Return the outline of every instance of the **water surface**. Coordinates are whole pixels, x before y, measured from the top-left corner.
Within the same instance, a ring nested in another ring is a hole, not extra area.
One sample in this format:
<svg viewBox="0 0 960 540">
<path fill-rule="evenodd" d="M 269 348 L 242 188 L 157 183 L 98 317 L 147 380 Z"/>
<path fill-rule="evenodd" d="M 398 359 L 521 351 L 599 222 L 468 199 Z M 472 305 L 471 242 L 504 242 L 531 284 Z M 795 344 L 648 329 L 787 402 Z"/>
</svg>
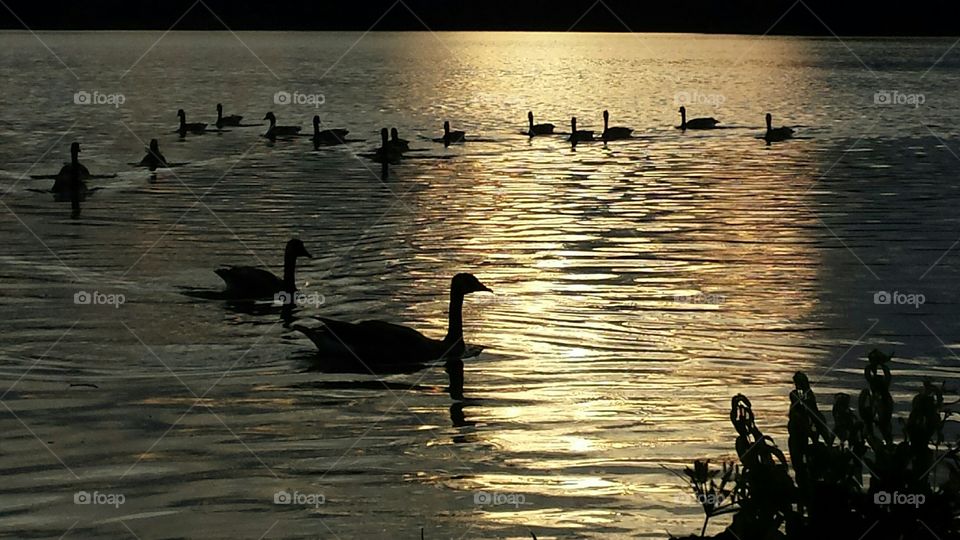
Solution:
<svg viewBox="0 0 960 540">
<path fill-rule="evenodd" d="M 6 323 L 0 349 L 1 529 L 15 537 L 227 537 L 418 538 L 509 538 L 653 538 L 700 529 L 700 510 L 668 467 L 677 471 L 696 457 L 732 458 L 729 397 L 741 391 L 753 399 L 761 427 L 785 445 L 786 397 L 794 370 L 807 370 L 825 404 L 836 391 L 859 391 L 864 354 L 875 345 L 895 352 L 900 410 L 922 377 L 956 379 L 958 248 L 957 129 L 960 62 L 950 40 L 852 40 L 673 35 L 507 34 L 43 33 L 40 41 L 25 32 L 0 33 L 0 111 L 0 234 L 0 315 Z M 186 288 L 218 289 L 218 264 L 262 264 L 279 272 L 284 241 L 299 235 L 316 258 L 301 263 L 298 278 L 305 292 L 324 296 L 324 305 L 299 307 L 293 317 L 383 318 L 443 336 L 450 276 L 463 270 L 474 273 L 496 292 L 467 298 L 466 339 L 486 349 L 463 365 L 461 397 L 457 371 L 438 366 L 396 375 L 324 373 L 311 344 L 274 308 L 243 309 L 183 294 Z M 365 142 L 315 151 L 306 140 L 269 143 L 255 127 L 179 139 L 174 132 L 178 107 L 193 121 L 213 121 L 216 103 L 256 124 L 268 110 L 308 131 L 313 114 Z M 84 203 L 79 220 L 27 175 L 56 172 L 74 139 L 83 143 L 82 161 L 95 173 L 119 173 Z M 571 147 L 561 138 L 523 137 L 527 110 L 565 130 L 574 114 L 583 129 L 600 129 L 602 109 L 637 132 L 634 140 Z M 375 146 L 380 126 L 395 126 L 421 151 L 379 180 L 380 168 L 356 155 Z M 129 167 L 155 137 L 169 160 L 190 164 L 155 176 Z M 803 137 L 770 147 L 757 139 L 768 111 Z M 685 99 L 691 116 L 715 116 L 727 130 L 680 133 L 677 102 Z M 483 141 L 446 149 L 432 142 L 445 119 Z M 74 304 L 79 291 L 125 295 L 119 308 Z M 924 305 L 877 305 L 876 291 L 924 294 Z M 73 504 L 80 491 L 124 494 L 121 506 Z M 122 106 L 73 104 L 77 91 L 124 95 Z M 274 104 L 277 91 L 325 96 L 321 107 Z M 277 491 L 324 495 L 325 504 L 274 505 Z M 882 90 L 925 97 L 920 107 L 874 103 Z M 523 505 L 480 505 L 485 493 L 512 496 Z"/>
</svg>

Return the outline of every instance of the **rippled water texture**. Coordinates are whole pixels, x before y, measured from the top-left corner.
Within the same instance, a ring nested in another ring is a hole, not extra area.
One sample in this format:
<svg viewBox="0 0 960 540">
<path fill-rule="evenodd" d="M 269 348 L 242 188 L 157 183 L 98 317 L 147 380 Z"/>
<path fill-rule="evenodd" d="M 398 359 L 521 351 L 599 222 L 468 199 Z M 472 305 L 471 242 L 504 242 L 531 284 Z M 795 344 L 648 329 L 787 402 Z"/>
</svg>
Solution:
<svg viewBox="0 0 960 540">
<path fill-rule="evenodd" d="M 655 537 L 700 530 L 700 512 L 674 471 L 697 457 L 725 458 L 733 453 L 728 399 L 738 391 L 753 399 L 761 426 L 785 445 L 786 397 L 794 370 L 806 369 L 826 404 L 833 392 L 859 389 L 863 354 L 878 345 L 895 352 L 900 409 L 922 377 L 956 379 L 958 232 L 958 53 L 950 40 L 862 40 L 587 34 L 249 34 L 175 33 L 42 34 L 66 67 L 29 33 L 0 33 L 0 189 L 0 315 L 5 324 L 0 349 L 0 528 L 10 537 L 226 537 L 419 538 L 493 538 Z M 496 292 L 467 297 L 466 339 L 487 349 L 464 364 L 462 401 L 443 366 L 395 375 L 324 373 L 311 344 L 270 306 L 243 308 L 183 293 L 222 287 L 212 269 L 223 263 L 263 264 L 278 271 L 285 240 L 298 235 L 314 255 L 298 269 L 303 291 L 326 303 L 301 307 L 292 315 L 387 319 L 443 336 L 450 276 L 472 271 Z M 178 139 L 176 109 L 185 108 L 189 121 L 213 121 L 216 103 L 256 124 L 268 110 L 308 131 L 313 115 L 365 142 L 315 151 L 306 140 L 267 142 L 258 126 Z M 83 143 L 81 159 L 93 173 L 107 174 L 76 219 L 27 175 L 55 173 L 74 139 Z M 633 140 L 571 147 L 561 137 L 523 137 L 528 109 L 565 132 L 573 114 L 582 128 L 600 130 L 602 109 L 636 132 Z M 376 146 L 380 126 L 397 126 L 417 149 L 381 183 L 379 167 L 355 155 Z M 151 176 L 130 166 L 154 137 L 169 160 L 189 164 Z M 685 99 L 691 116 L 715 116 L 727 130 L 679 132 L 677 99 Z M 768 147 L 758 138 L 768 111 L 802 138 Z M 480 141 L 446 149 L 433 142 L 445 118 Z M 277 91 L 325 96 L 321 107 L 273 104 Z M 877 305 L 876 291 L 924 294 L 923 305 Z M 124 295 L 120 307 L 74 304 L 79 291 Z M 122 106 L 73 104 L 75 91 L 125 96 Z M 80 491 L 124 495 L 122 506 L 73 504 Z M 924 99 L 921 106 L 874 103 L 881 90 Z M 273 504 L 280 490 L 299 494 L 297 504 Z M 522 504 L 482 505 L 486 492 Z"/>
</svg>

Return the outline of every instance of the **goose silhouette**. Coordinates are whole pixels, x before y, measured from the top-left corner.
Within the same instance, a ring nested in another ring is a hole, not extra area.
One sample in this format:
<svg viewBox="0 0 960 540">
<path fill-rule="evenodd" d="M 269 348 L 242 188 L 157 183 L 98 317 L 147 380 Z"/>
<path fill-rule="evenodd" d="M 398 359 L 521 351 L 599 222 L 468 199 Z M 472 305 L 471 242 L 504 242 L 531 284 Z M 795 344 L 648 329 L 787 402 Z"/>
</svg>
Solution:
<svg viewBox="0 0 960 540">
<path fill-rule="evenodd" d="M 143 167 L 148 167 L 151 171 L 168 166 L 165 158 L 160 151 L 158 141 L 157 139 L 151 139 L 149 146 L 147 149 L 147 153 L 137 165 Z"/>
<path fill-rule="evenodd" d="M 594 131 L 586 130 L 577 130 L 577 117 L 571 117 L 571 133 L 569 139 L 570 142 L 574 143 L 586 141 L 594 141 Z"/>
<path fill-rule="evenodd" d="M 345 139 L 349 131 L 345 129 L 334 129 L 320 130 L 320 118 L 318 114 L 313 117 L 313 124 L 314 132 L 312 138 L 316 146 L 323 145 L 337 145 L 345 143 Z"/>
<path fill-rule="evenodd" d="M 529 110 L 528 115 L 528 125 L 529 123 L 528 135 L 531 137 L 538 135 L 548 135 L 554 133 L 555 126 L 550 123 L 535 124 L 533 112 Z"/>
<path fill-rule="evenodd" d="M 247 266 L 236 266 L 222 267 L 215 270 L 216 274 L 222 278 L 226 285 L 226 294 L 234 298 L 245 299 L 259 299 L 266 298 L 285 292 L 292 301 L 292 295 L 297 291 L 295 278 L 297 258 L 302 257 L 312 258 L 302 241 L 295 238 L 287 242 L 284 253 L 283 278 L 278 277 L 268 270 Z"/>
<path fill-rule="evenodd" d="M 719 122 L 719 121 L 711 117 L 697 118 L 687 120 L 685 106 L 681 106 L 678 111 L 681 115 L 681 124 L 677 128 L 683 130 L 692 129 L 714 129 Z"/>
<path fill-rule="evenodd" d="M 603 112 L 604 128 L 601 137 L 604 141 L 626 139 L 630 138 L 633 131 L 631 128 L 623 127 L 609 127 L 609 112 L 605 109 Z"/>
<path fill-rule="evenodd" d="M 226 126 L 240 126 L 243 117 L 239 115 L 235 115 L 223 116 L 223 106 L 219 102 L 216 106 L 217 112 L 217 120 L 215 124 L 218 129 Z"/>
<path fill-rule="evenodd" d="M 794 133 L 793 129 L 785 126 L 774 128 L 772 126 L 772 115 L 768 112 L 766 115 L 766 130 L 764 138 L 768 143 L 781 141 L 789 139 L 793 137 Z"/>
<path fill-rule="evenodd" d="M 447 336 L 441 340 L 428 337 L 413 328 L 377 320 L 370 320 L 354 323 L 325 318 L 319 318 L 324 326 L 313 328 L 297 323 L 291 327 L 307 336 L 317 347 L 322 356 L 331 360 L 359 361 L 367 365 L 424 363 L 445 358 L 457 358 L 463 355 L 466 349 L 463 339 L 462 312 L 464 297 L 468 294 L 484 291 L 493 292 L 470 273 L 461 273 L 454 276 L 451 281 Z"/>
<path fill-rule="evenodd" d="M 207 123 L 187 123 L 184 109 L 179 109 L 177 113 L 179 120 L 179 127 L 177 131 L 182 137 L 186 135 L 186 133 L 201 134 L 206 131 Z"/>
<path fill-rule="evenodd" d="M 267 112 L 263 119 L 268 120 L 270 124 L 268 130 L 264 133 L 264 137 L 273 140 L 279 137 L 298 135 L 302 127 L 296 126 L 278 126 L 276 117 L 273 112 Z"/>
<path fill-rule="evenodd" d="M 51 187 L 50 192 L 63 195 L 69 194 L 75 191 L 82 193 L 87 192 L 87 187 L 84 181 L 93 177 L 87 168 L 79 162 L 79 154 L 81 151 L 79 142 L 73 142 L 70 147 L 71 159 L 70 163 L 64 165 L 56 175 L 54 185 Z"/>
<path fill-rule="evenodd" d="M 444 121 L 444 134 L 442 137 L 434 139 L 434 142 L 441 142 L 446 145 L 457 143 L 462 143 L 466 142 L 466 135 L 464 131 L 451 131 L 449 121 Z"/>
<path fill-rule="evenodd" d="M 394 127 L 390 131 L 390 139 L 389 143 L 392 148 L 401 152 L 409 151 L 410 149 L 408 140 L 402 139 L 399 136 L 398 129 Z"/>
</svg>

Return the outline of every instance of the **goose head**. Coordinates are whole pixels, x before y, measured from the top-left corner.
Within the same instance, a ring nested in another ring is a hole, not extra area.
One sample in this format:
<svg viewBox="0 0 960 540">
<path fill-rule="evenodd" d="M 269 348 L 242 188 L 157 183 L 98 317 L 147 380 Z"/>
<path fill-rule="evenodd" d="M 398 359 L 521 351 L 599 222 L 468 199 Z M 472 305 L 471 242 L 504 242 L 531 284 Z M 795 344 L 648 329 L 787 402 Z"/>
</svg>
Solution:
<svg viewBox="0 0 960 540">
<path fill-rule="evenodd" d="M 76 161 L 81 150 L 80 151 L 80 146 L 79 142 L 73 142 L 71 145 L 70 149 L 71 157 L 72 160 Z"/>
<path fill-rule="evenodd" d="M 772 116 L 769 112 L 766 115 L 766 125 L 768 130 L 772 130 Z"/>
<path fill-rule="evenodd" d="M 385 148 L 388 146 L 388 131 L 385 127 L 380 130 L 382 146 Z"/>
<path fill-rule="evenodd" d="M 290 258 L 295 259 L 299 257 L 313 258 L 306 249 L 302 241 L 297 238 L 295 238 L 288 241 L 285 250 L 285 258 L 290 259 Z"/>
<path fill-rule="evenodd" d="M 177 113 L 177 116 L 182 120 L 180 121 L 185 121 L 185 112 L 183 109 L 179 109 Z"/>
<path fill-rule="evenodd" d="M 158 140 L 154 138 L 153 140 L 152 138 L 149 144 L 149 148 L 150 152 L 154 153 L 158 153 L 159 149 Z"/>
<path fill-rule="evenodd" d="M 222 112 L 223 108 L 221 103 L 217 103 L 216 107 L 218 114 L 218 115 L 223 113 Z"/>
<path fill-rule="evenodd" d="M 320 119 L 319 115 L 315 115 L 313 118 L 313 122 L 314 132 L 315 134 L 319 135 L 320 129 Z"/>
<path fill-rule="evenodd" d="M 452 292 L 456 295 L 464 295 L 476 292 L 492 292 L 492 290 L 482 284 L 478 278 L 469 273 L 458 273 L 452 279 L 451 286 Z"/>
<path fill-rule="evenodd" d="M 603 113 L 603 118 L 605 127 L 608 125 L 609 121 L 609 114 L 608 110 L 604 110 Z"/>
<path fill-rule="evenodd" d="M 534 123 L 534 116 L 532 112 L 533 111 L 528 111 L 528 121 L 531 127 Z"/>
<path fill-rule="evenodd" d="M 395 128 L 391 128 L 391 133 L 390 131 L 391 139 L 394 141 L 399 141 L 399 138 L 398 129 L 394 127 Z"/>
<path fill-rule="evenodd" d="M 276 118 L 273 112 L 269 112 L 264 116 L 263 120 L 269 120 L 271 124 L 271 125 L 275 125 L 276 121 Z"/>
<path fill-rule="evenodd" d="M 576 117 L 572 117 L 571 120 L 571 132 L 575 134 L 577 130 L 577 121 Z"/>
</svg>

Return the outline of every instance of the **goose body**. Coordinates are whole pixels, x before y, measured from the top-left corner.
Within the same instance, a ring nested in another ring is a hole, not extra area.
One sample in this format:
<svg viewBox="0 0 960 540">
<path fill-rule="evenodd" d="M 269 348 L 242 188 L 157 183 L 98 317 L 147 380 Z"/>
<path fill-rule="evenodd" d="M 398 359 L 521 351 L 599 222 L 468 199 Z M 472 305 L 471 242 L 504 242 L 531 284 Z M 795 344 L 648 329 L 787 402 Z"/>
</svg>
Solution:
<svg viewBox="0 0 960 540">
<path fill-rule="evenodd" d="M 604 141 L 626 139 L 630 138 L 633 131 L 632 129 L 624 127 L 609 127 L 609 112 L 605 109 L 603 113 L 604 125 L 604 130 L 602 134 L 602 138 Z"/>
<path fill-rule="evenodd" d="M 63 166 L 57 174 L 55 178 L 54 185 L 51 187 L 50 192 L 62 195 L 66 195 L 71 193 L 75 189 L 80 193 L 87 192 L 86 180 L 92 177 L 88 169 L 79 162 L 78 155 L 80 152 L 80 147 L 79 143 L 75 142 L 71 144 L 71 162 Z"/>
<path fill-rule="evenodd" d="M 436 142 L 441 142 L 447 145 L 457 143 L 462 143 L 466 142 L 466 135 L 464 131 L 451 131 L 449 121 L 444 121 L 444 133 L 443 137 L 433 140 Z"/>
<path fill-rule="evenodd" d="M 147 167 L 152 171 L 158 168 L 168 167 L 165 157 L 160 152 L 157 139 L 151 139 L 147 153 L 138 164 L 138 166 Z"/>
<path fill-rule="evenodd" d="M 394 149 L 401 152 L 410 151 L 409 141 L 400 138 L 398 132 L 397 128 L 391 128 L 389 145 Z"/>
<path fill-rule="evenodd" d="M 186 123 L 185 111 L 183 109 L 179 109 L 177 114 L 179 118 L 179 126 L 178 131 L 182 136 L 189 132 L 189 133 L 200 134 L 206 131 L 207 123 Z"/>
<path fill-rule="evenodd" d="M 227 126 L 238 126 L 241 124 L 242 116 L 236 115 L 223 116 L 223 106 L 219 102 L 216 107 L 217 109 L 217 120 L 215 125 L 219 128 Z"/>
<path fill-rule="evenodd" d="M 553 134 L 555 127 L 553 124 L 549 123 L 534 124 L 534 116 L 531 110 L 528 114 L 528 122 L 529 126 L 528 133 L 530 137 L 538 135 L 546 135 Z"/>
<path fill-rule="evenodd" d="M 413 328 L 377 320 L 371 320 L 354 323 L 322 318 L 323 327 L 311 328 L 295 324 L 293 328 L 305 334 L 317 347 L 320 354 L 327 359 L 355 362 L 359 361 L 365 365 L 404 364 L 426 363 L 444 358 L 460 357 L 466 349 L 463 341 L 462 308 L 465 295 L 470 293 L 490 290 L 471 274 L 462 273 L 454 276 L 451 282 L 449 318 L 447 336 L 441 340 L 428 337 Z"/>
<path fill-rule="evenodd" d="M 403 150 L 396 145 L 392 144 L 388 136 L 388 132 L 387 128 L 382 128 L 380 133 L 381 135 L 381 146 L 376 149 L 372 157 L 373 161 L 380 163 L 398 163 L 402 157 Z"/>
<path fill-rule="evenodd" d="M 276 124 L 277 120 L 273 112 L 269 112 L 265 115 L 264 120 L 269 120 L 270 124 L 268 130 L 264 133 L 264 137 L 271 139 L 279 137 L 297 135 L 302 128 L 298 126 L 279 126 Z"/>
<path fill-rule="evenodd" d="M 314 133 L 312 137 L 315 145 L 336 145 L 345 143 L 345 139 L 349 131 L 345 129 L 336 129 L 320 130 L 320 119 L 318 115 L 314 115 L 313 121 Z"/>
<path fill-rule="evenodd" d="M 569 140 L 574 143 L 584 141 L 590 141 L 594 140 L 594 132 L 589 130 L 577 130 L 577 121 L 576 117 L 572 117 L 571 122 L 571 133 Z"/>
<path fill-rule="evenodd" d="M 794 134 L 794 129 L 784 126 L 776 128 L 772 128 L 772 115 L 768 112 L 766 115 L 766 125 L 767 127 L 764 138 L 768 142 L 776 142 L 786 140 L 792 138 Z"/>
<path fill-rule="evenodd" d="M 719 121 L 711 117 L 701 118 L 696 118 L 687 120 L 686 115 L 686 110 L 684 106 L 681 106 L 679 110 L 681 117 L 681 125 L 677 128 L 682 130 L 691 129 L 714 129 L 719 122 Z"/>
<path fill-rule="evenodd" d="M 222 278 L 226 285 L 226 293 L 234 298 L 252 299 L 267 298 L 281 292 L 296 293 L 295 273 L 296 269 L 296 261 L 298 257 L 311 257 L 300 239 L 291 239 L 286 246 L 284 256 L 284 275 L 282 279 L 271 272 L 263 269 L 246 266 L 234 266 L 218 268 L 214 272 Z"/>
</svg>

